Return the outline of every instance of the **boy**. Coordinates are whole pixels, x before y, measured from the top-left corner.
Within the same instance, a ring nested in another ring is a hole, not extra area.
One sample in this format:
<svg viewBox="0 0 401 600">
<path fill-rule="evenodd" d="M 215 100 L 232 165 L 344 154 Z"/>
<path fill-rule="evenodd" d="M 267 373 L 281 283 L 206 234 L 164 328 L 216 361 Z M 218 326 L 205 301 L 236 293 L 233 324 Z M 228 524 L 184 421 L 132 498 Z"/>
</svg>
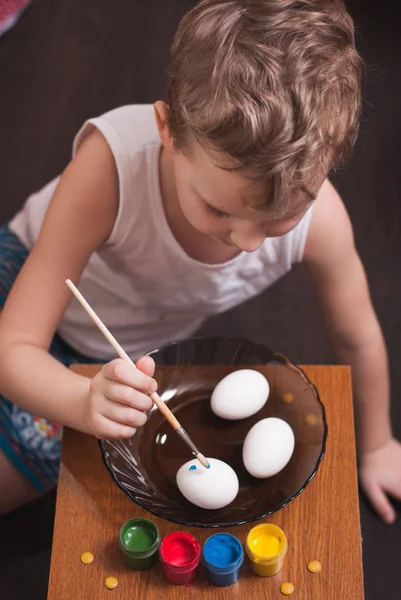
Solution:
<svg viewBox="0 0 401 600">
<path fill-rule="evenodd" d="M 308 266 L 339 361 L 352 365 L 361 483 L 376 508 L 388 523 L 395 517 L 385 492 L 401 497 L 401 446 L 392 436 L 389 418 L 389 390 L 386 353 L 380 328 L 371 305 L 364 271 L 354 246 L 352 229 L 342 202 L 326 177 L 347 156 L 356 138 L 360 109 L 361 61 L 355 49 L 352 22 L 341 1 L 305 0 L 203 0 L 182 19 L 172 47 L 169 106 L 159 101 L 152 107 L 125 106 L 86 123 L 75 140 L 73 160 L 62 175 L 29 199 L 18 215 L 0 231 L 0 285 L 6 302 L 0 320 L 0 469 L 0 511 L 5 514 L 39 495 L 56 483 L 60 446 L 59 423 L 104 438 L 129 437 L 145 422 L 151 402 L 146 393 L 155 389 L 153 360 L 143 356 L 138 362 L 139 372 L 123 361 L 112 359 L 110 348 L 76 302 L 71 299 L 64 279 L 72 278 L 129 354 L 135 358 L 164 342 L 193 334 L 206 317 L 223 311 L 261 292 L 301 260 Z M 64 366 L 93 359 L 107 362 L 93 381 L 72 373 Z M 45 427 L 36 428 L 37 417 L 48 420 Z"/>
</svg>

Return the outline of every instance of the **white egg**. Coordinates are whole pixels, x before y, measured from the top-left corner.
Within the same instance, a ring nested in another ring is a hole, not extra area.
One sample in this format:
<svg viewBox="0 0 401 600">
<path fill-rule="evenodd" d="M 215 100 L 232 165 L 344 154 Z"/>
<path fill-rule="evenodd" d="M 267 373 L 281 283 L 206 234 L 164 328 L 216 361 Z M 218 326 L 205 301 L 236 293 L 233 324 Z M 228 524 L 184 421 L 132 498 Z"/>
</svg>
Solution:
<svg viewBox="0 0 401 600">
<path fill-rule="evenodd" d="M 265 478 L 273 476 L 280 472 L 287 464 L 291 458 L 294 450 L 295 441 L 294 434 L 290 426 L 284 420 L 272 417 L 261 420 L 252 427 L 246 436 L 243 447 L 243 460 L 245 467 L 250 474 L 257 478 Z"/>
<path fill-rule="evenodd" d="M 179 489 L 186 499 L 196 506 L 207 509 L 218 509 L 228 505 L 234 500 L 237 495 L 239 488 L 239 484 L 237 476 L 233 469 L 227 464 L 217 459 L 211 458 L 207 458 L 211 468 L 205 468 L 195 459 L 187 462 L 177 471 L 176 480 Z"/>
<path fill-rule="evenodd" d="M 220 417 L 229 420 L 243 419 L 252 415 L 259 411 L 267 401 L 269 394 L 269 384 L 266 378 L 260 372 L 250 369 L 241 369 L 230 374 L 225 377 L 218 383 L 213 392 L 211 398 L 211 407 L 213 412 Z"/>
</svg>

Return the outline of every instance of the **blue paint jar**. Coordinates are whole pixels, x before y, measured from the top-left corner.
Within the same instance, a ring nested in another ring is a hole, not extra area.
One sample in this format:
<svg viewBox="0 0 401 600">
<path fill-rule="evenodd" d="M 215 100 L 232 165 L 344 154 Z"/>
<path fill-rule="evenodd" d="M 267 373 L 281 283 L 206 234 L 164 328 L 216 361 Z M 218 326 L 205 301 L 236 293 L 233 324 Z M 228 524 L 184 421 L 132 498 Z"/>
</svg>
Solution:
<svg viewBox="0 0 401 600">
<path fill-rule="evenodd" d="M 214 585 L 223 586 L 228 586 L 234 583 L 238 580 L 240 574 L 240 570 L 244 560 L 244 553 L 242 545 L 238 538 L 231 534 L 227 533 L 216 533 L 208 538 L 205 543 L 203 548 L 202 557 L 206 570 L 207 577 Z"/>
</svg>

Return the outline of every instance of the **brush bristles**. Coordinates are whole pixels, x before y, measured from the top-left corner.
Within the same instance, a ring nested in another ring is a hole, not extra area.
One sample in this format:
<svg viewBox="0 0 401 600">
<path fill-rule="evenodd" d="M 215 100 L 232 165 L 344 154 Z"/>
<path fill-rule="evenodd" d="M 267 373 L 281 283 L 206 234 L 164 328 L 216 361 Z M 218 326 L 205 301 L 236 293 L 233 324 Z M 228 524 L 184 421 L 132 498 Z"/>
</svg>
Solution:
<svg viewBox="0 0 401 600">
<path fill-rule="evenodd" d="M 203 454 L 199 453 L 196 456 L 196 457 L 202 465 L 203 466 L 208 469 L 209 467 L 210 469 L 210 465 L 209 463 Z"/>
</svg>

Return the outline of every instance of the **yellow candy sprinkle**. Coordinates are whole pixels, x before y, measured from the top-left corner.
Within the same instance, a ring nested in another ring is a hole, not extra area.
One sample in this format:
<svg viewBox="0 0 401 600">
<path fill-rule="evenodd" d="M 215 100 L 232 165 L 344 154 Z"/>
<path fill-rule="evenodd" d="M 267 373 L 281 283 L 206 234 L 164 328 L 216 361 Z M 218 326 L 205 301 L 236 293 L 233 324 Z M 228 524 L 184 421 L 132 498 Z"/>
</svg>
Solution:
<svg viewBox="0 0 401 600">
<path fill-rule="evenodd" d="M 292 583 L 286 582 L 288 583 L 283 583 L 280 588 L 281 593 L 286 596 L 288 596 L 294 593 L 295 589 L 294 585 Z"/>
<path fill-rule="evenodd" d="M 312 573 L 317 573 L 321 571 L 322 567 L 321 563 L 318 561 L 314 560 L 314 561 L 309 562 L 308 567 L 307 565 L 308 570 Z"/>
<path fill-rule="evenodd" d="M 118 583 L 118 579 L 115 577 L 112 576 L 107 578 L 106 579 L 104 583 L 104 584 L 107 589 L 111 590 L 117 587 Z"/>
<path fill-rule="evenodd" d="M 314 414 L 312 413 L 310 413 L 306 415 L 305 419 L 307 423 L 307 424 L 312 426 L 317 424 L 319 421 L 318 417 Z"/>
<path fill-rule="evenodd" d="M 286 393 L 282 395 L 282 401 L 288 404 L 292 403 L 294 399 L 294 395 L 291 393 Z"/>
<path fill-rule="evenodd" d="M 90 552 L 84 552 L 81 556 L 81 562 L 86 565 L 87 565 L 93 562 L 94 558 L 94 555 Z"/>
</svg>

